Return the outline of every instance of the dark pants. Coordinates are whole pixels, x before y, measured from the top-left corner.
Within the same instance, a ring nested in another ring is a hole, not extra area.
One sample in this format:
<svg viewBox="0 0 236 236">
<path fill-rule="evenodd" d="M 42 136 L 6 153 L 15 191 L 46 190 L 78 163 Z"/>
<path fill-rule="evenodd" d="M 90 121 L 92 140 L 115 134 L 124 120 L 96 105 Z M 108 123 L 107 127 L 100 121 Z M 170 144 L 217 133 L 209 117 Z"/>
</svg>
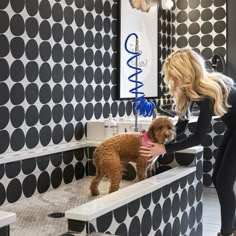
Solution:
<svg viewBox="0 0 236 236">
<path fill-rule="evenodd" d="M 214 169 L 212 177 L 212 180 L 215 186 L 219 199 L 221 210 L 221 233 L 226 236 L 231 233 L 234 226 L 235 210 L 236 206 L 236 202 L 234 190 L 234 185 L 236 178 L 236 130 L 231 130 L 226 129 L 220 145 L 218 151 L 217 155 Z"/>
</svg>

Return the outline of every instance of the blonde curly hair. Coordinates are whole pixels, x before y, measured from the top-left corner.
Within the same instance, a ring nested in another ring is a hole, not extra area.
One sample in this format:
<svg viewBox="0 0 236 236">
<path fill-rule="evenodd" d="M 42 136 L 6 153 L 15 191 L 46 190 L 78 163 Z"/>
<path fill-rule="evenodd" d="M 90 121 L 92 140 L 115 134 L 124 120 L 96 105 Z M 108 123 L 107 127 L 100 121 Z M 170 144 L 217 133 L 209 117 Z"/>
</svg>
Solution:
<svg viewBox="0 0 236 236">
<path fill-rule="evenodd" d="M 228 102 L 228 96 L 230 91 L 234 84 L 232 79 L 220 73 L 212 72 L 208 72 L 206 69 L 204 60 L 199 54 L 194 51 L 190 49 L 179 49 L 171 54 L 165 61 L 163 66 L 164 78 L 164 82 L 168 85 L 170 94 L 175 98 L 176 111 L 179 116 L 183 118 L 188 111 L 188 109 L 192 101 L 199 101 L 209 96 L 213 101 L 213 111 L 215 115 L 221 116 L 225 114 L 230 106 Z"/>
</svg>

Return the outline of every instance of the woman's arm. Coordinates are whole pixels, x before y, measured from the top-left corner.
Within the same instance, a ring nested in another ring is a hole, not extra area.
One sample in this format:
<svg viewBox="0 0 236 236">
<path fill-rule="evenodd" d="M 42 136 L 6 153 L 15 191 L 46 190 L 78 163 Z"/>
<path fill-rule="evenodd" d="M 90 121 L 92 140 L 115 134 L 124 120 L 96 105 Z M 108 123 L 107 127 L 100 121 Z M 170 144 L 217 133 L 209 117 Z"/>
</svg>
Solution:
<svg viewBox="0 0 236 236">
<path fill-rule="evenodd" d="M 189 121 L 190 120 L 186 119 L 183 120 L 179 118 L 175 126 L 176 132 L 176 138 L 180 135 L 184 133 L 186 131 Z"/>
<path fill-rule="evenodd" d="M 209 126 L 211 122 L 213 111 L 213 103 L 211 99 L 207 98 L 202 101 L 197 102 L 198 106 L 199 104 L 200 111 L 196 127 L 196 129 L 195 133 L 186 138 L 182 140 L 171 143 L 165 144 L 166 145 L 161 144 L 157 144 L 149 142 L 149 146 L 146 147 L 142 146 L 140 148 L 140 154 L 145 156 L 148 157 L 157 156 L 165 153 L 169 153 L 188 148 L 198 145 L 203 141 L 203 139 L 207 132 Z"/>
<path fill-rule="evenodd" d="M 185 139 L 171 143 L 165 144 L 165 146 L 167 153 L 173 152 L 184 149 L 192 147 L 200 144 L 205 136 L 210 125 L 212 119 L 213 111 L 213 103 L 211 99 L 210 98 L 206 98 L 203 100 L 196 103 L 199 105 L 200 111 L 199 116 L 197 121 L 195 133 L 191 135 Z"/>
</svg>

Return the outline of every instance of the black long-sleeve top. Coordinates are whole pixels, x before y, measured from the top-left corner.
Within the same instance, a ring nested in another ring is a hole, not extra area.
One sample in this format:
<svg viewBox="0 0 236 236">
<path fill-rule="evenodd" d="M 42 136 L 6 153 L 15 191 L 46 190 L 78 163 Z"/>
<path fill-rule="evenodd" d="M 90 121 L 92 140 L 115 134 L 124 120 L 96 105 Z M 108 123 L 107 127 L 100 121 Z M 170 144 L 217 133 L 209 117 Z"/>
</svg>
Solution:
<svg viewBox="0 0 236 236">
<path fill-rule="evenodd" d="M 200 112 L 198 118 L 195 133 L 184 139 L 179 141 L 176 141 L 172 143 L 165 144 L 166 152 L 169 153 L 181 150 L 195 146 L 200 144 L 205 136 L 212 119 L 213 113 L 213 103 L 212 99 L 208 97 L 204 99 L 196 102 L 199 107 Z M 233 88 L 230 93 L 229 96 L 228 101 L 231 106 L 226 114 L 224 114 L 221 118 L 222 120 L 225 124 L 228 129 L 233 130 L 236 128 L 236 88 Z M 186 126 L 187 126 L 187 122 L 182 122 L 178 121 L 176 125 L 176 131 L 177 135 L 184 131 Z"/>
</svg>

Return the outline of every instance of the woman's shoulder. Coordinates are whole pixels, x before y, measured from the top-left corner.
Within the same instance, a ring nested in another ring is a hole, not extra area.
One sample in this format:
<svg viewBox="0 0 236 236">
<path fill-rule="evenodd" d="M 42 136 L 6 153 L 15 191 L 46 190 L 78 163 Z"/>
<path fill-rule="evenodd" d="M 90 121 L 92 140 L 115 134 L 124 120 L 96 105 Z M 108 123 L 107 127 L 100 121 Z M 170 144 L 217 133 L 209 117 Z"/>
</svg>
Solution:
<svg viewBox="0 0 236 236">
<path fill-rule="evenodd" d="M 228 99 L 229 104 L 232 105 L 236 106 L 236 87 L 234 86 L 233 86 L 230 91 Z"/>
<path fill-rule="evenodd" d="M 196 104 L 199 106 L 200 110 L 203 110 L 207 112 L 212 111 L 214 102 L 213 98 L 212 98 L 208 96 L 204 96 L 203 98 L 198 101 L 196 101 Z"/>
<path fill-rule="evenodd" d="M 214 100 L 213 99 L 212 97 L 208 96 L 201 96 L 203 97 L 199 100 L 195 102 L 199 105 L 204 104 L 208 104 L 212 105 Z"/>
</svg>

